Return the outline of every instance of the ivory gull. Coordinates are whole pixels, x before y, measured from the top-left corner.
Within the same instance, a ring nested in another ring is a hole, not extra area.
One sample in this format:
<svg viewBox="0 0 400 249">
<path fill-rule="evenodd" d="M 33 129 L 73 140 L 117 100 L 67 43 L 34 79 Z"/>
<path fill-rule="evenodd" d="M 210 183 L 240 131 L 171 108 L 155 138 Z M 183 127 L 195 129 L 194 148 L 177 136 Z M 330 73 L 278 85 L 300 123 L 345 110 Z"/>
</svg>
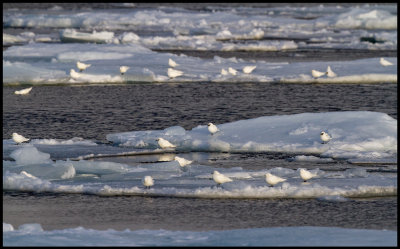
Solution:
<svg viewBox="0 0 400 249">
<path fill-rule="evenodd" d="M 154 181 L 152 177 L 150 176 L 144 176 L 142 180 L 143 185 L 147 188 L 149 188 L 154 185 Z"/>
<path fill-rule="evenodd" d="M 272 186 L 273 186 L 281 182 L 286 181 L 286 179 L 273 175 L 270 173 L 266 173 L 266 182 Z"/>
<path fill-rule="evenodd" d="M 330 141 L 331 139 L 330 135 L 327 133 L 323 131 L 320 133 L 320 137 L 324 144 L 325 143 L 326 143 Z"/>
<path fill-rule="evenodd" d="M 17 143 L 17 144 L 29 141 L 29 139 L 24 137 L 25 136 L 20 135 L 17 133 L 12 133 L 12 137 L 13 141 Z"/>
<path fill-rule="evenodd" d="M 80 71 L 81 72 L 91 66 L 91 64 L 86 64 L 79 61 L 77 61 L 77 66 Z"/>
<path fill-rule="evenodd" d="M 158 141 L 159 146 L 164 149 L 167 148 L 174 148 L 177 146 L 170 143 L 170 142 L 162 138 L 157 138 L 156 141 Z"/>
<path fill-rule="evenodd" d="M 300 175 L 301 177 L 304 181 L 305 182 L 310 179 L 317 176 L 317 174 L 315 174 L 305 169 L 301 168 L 300 171 Z"/>
<path fill-rule="evenodd" d="M 212 135 L 217 132 L 219 131 L 218 127 L 215 125 L 211 123 L 208 123 L 208 130 Z"/>
<path fill-rule="evenodd" d="M 230 178 L 226 176 L 215 170 L 213 173 L 213 179 L 217 184 L 218 186 L 224 183 L 228 182 L 232 182 L 233 180 Z"/>
</svg>

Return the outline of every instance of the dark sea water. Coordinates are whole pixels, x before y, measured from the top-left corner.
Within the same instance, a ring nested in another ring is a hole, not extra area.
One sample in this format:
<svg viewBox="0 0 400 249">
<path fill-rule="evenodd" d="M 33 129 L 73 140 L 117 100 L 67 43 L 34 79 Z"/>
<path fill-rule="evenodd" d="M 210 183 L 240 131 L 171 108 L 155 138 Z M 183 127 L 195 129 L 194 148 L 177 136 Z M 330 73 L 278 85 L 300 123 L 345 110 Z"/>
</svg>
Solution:
<svg viewBox="0 0 400 249">
<path fill-rule="evenodd" d="M 128 228 L 132 230 L 141 229 L 189 230 L 194 231 L 223 230 L 245 228 L 297 226 L 315 226 L 397 230 L 397 197 L 359 200 L 344 201 L 323 201 L 312 199 L 239 199 L 204 199 L 126 196 L 122 197 L 105 197 L 86 195 L 73 195 L 36 194 L 3 192 L 3 222 L 10 223 L 17 227 L 21 224 L 28 223 L 40 223 L 45 230 L 72 228 L 79 226 L 104 230 L 111 228 L 118 230 L 123 230 Z"/>
<path fill-rule="evenodd" d="M 105 142 L 107 134 L 127 131 L 150 130 L 163 129 L 177 125 L 189 130 L 199 125 L 204 125 L 210 122 L 218 124 L 264 116 L 295 114 L 309 112 L 353 111 L 372 111 L 385 112 L 397 120 L 397 84 L 356 84 L 352 85 L 332 84 L 303 84 L 233 83 L 170 83 L 166 84 L 140 84 L 118 85 L 78 86 L 38 86 L 33 88 L 29 95 L 21 96 L 12 93 L 22 87 L 3 87 L 3 138 L 11 138 L 12 132 L 18 132 L 29 138 L 46 139 L 54 138 L 63 139 L 70 139 L 74 137 L 81 137 L 85 139 L 92 139 Z"/>
</svg>

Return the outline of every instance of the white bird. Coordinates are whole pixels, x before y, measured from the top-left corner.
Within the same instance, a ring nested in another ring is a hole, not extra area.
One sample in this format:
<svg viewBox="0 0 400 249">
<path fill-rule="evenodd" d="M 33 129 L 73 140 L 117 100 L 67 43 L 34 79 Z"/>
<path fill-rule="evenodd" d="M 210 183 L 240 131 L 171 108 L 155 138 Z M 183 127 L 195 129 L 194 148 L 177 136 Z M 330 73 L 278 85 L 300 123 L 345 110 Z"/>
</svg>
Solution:
<svg viewBox="0 0 400 249">
<path fill-rule="evenodd" d="M 305 169 L 301 168 L 300 171 L 300 175 L 301 177 L 304 181 L 305 182 L 310 179 L 317 176 L 317 174 L 315 174 Z"/>
<path fill-rule="evenodd" d="M 172 68 L 168 68 L 168 72 L 167 72 L 169 77 L 172 78 L 179 77 L 177 76 L 182 76 L 183 74 L 183 72 L 178 70 L 176 70 Z"/>
<path fill-rule="evenodd" d="M 147 188 L 149 188 L 154 185 L 154 181 L 152 177 L 150 176 L 144 176 L 142 180 L 143 185 Z"/>
<path fill-rule="evenodd" d="M 211 123 L 208 123 L 208 130 L 212 135 L 217 132 L 219 131 L 218 127 L 215 125 Z"/>
<path fill-rule="evenodd" d="M 270 173 L 266 173 L 266 182 L 272 186 L 273 186 L 281 182 L 287 181 L 286 180 L 286 179 L 273 175 Z"/>
<path fill-rule="evenodd" d="M 257 67 L 255 66 L 246 66 L 243 68 L 243 72 L 247 74 L 249 74 Z"/>
<path fill-rule="evenodd" d="M 330 135 L 327 133 L 323 131 L 320 133 L 320 137 L 324 144 L 325 143 L 326 143 L 330 141 L 331 139 Z"/>
<path fill-rule="evenodd" d="M 179 161 L 178 162 L 181 167 L 183 167 L 192 163 L 194 161 L 187 160 L 187 159 L 176 156 L 174 158 L 175 161 Z"/>
<path fill-rule="evenodd" d="M 120 69 L 119 67 L 121 75 L 122 75 L 131 67 L 125 66 L 120 66 Z"/>
<path fill-rule="evenodd" d="M 236 70 L 231 67 L 228 68 L 229 73 L 233 74 L 231 75 L 236 75 L 237 74 L 237 70 Z"/>
<path fill-rule="evenodd" d="M 77 61 L 77 67 L 80 71 L 81 72 L 91 66 L 91 64 L 86 64 L 79 61 Z"/>
<path fill-rule="evenodd" d="M 20 135 L 17 133 L 12 133 L 12 137 L 13 141 L 17 143 L 17 144 L 29 141 L 30 139 L 23 137 L 25 136 Z"/>
<path fill-rule="evenodd" d="M 175 67 L 179 65 L 180 64 L 178 64 L 173 60 L 170 58 L 169 57 L 168 63 L 170 67 Z"/>
<path fill-rule="evenodd" d="M 225 69 L 221 69 L 221 75 L 227 75 L 228 73 Z"/>
<path fill-rule="evenodd" d="M 328 73 L 326 72 L 322 72 L 315 70 L 311 70 L 311 73 L 314 78 L 318 78 L 323 76 L 324 75 Z"/>
<path fill-rule="evenodd" d="M 380 58 L 380 64 L 383 66 L 389 66 L 394 64 L 388 61 L 383 58 Z"/>
<path fill-rule="evenodd" d="M 71 78 L 76 79 L 80 78 L 81 76 L 81 74 L 77 72 L 73 69 L 72 70 L 71 68 L 70 73 Z"/>
<path fill-rule="evenodd" d="M 213 179 L 217 184 L 218 186 L 224 183 L 228 182 L 232 182 L 233 180 L 230 178 L 222 174 L 217 171 L 214 171 L 213 174 Z"/>
<path fill-rule="evenodd" d="M 333 72 L 330 66 L 328 66 L 327 69 L 327 76 L 330 77 L 336 77 L 337 75 L 337 74 Z"/>
<path fill-rule="evenodd" d="M 20 90 L 15 91 L 14 93 L 18 95 L 24 95 L 29 93 L 32 89 L 32 87 L 28 88 L 27 88 Z"/>
<path fill-rule="evenodd" d="M 170 148 L 174 148 L 177 146 L 170 143 L 170 142 L 162 138 L 157 138 L 156 141 L 158 141 L 159 146 L 163 149 Z"/>
</svg>

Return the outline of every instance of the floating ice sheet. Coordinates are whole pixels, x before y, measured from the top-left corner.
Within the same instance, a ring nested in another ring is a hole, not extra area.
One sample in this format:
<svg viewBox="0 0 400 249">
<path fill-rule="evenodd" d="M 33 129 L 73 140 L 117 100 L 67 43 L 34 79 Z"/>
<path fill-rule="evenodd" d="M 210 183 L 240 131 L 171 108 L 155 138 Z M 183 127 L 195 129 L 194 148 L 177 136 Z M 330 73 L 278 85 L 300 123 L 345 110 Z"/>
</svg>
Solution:
<svg viewBox="0 0 400 249">
<path fill-rule="evenodd" d="M 289 158 L 292 162 L 310 162 L 327 163 L 339 159 L 347 160 L 351 163 L 377 163 L 397 161 L 397 121 L 384 113 L 364 111 L 344 112 L 307 113 L 288 115 L 268 116 L 222 124 L 217 124 L 220 131 L 211 136 L 206 125 L 200 125 L 188 131 L 179 126 L 169 127 L 163 130 L 126 132 L 107 135 L 107 139 L 116 144 L 99 144 L 80 138 L 75 138 L 68 140 L 44 139 L 35 139 L 26 144 L 17 145 L 11 140 L 3 140 L 3 157 L 11 157 L 14 161 L 3 161 L 3 189 L 24 191 L 66 193 L 87 193 L 99 195 L 138 195 L 204 198 L 316 198 L 326 196 L 359 197 L 391 196 L 397 194 L 397 177 L 391 174 L 369 173 L 363 168 L 351 168 L 341 172 L 327 172 L 315 168 L 316 177 L 304 183 L 300 177 L 298 169 L 277 167 L 252 171 L 238 167 L 220 169 L 198 163 L 195 158 L 192 164 L 182 167 L 174 159 L 174 153 L 199 151 L 212 152 L 227 152 L 266 153 L 275 152 L 300 155 Z M 117 156 L 122 155 L 145 155 L 158 157 L 146 163 L 133 161 L 128 164 L 114 162 L 85 160 L 98 157 Z M 234 180 L 218 188 L 212 178 L 213 170 L 217 170 Z M 287 181 L 270 188 L 264 178 L 267 172 L 283 177 Z M 157 137 L 163 137 L 178 147 L 170 149 L 159 149 L 156 141 Z M 155 185 L 148 190 L 143 187 L 141 180 L 146 174 L 153 177 Z M 328 143 L 322 144 L 319 136 L 321 131 L 325 131 L 333 137 Z"/>
<path fill-rule="evenodd" d="M 384 113 L 364 111 L 351 111 L 344 112 L 307 113 L 288 115 L 268 116 L 222 124 L 218 124 L 220 131 L 212 135 L 208 132 L 206 125 L 200 125 L 187 131 L 180 127 L 170 127 L 163 130 L 149 131 L 139 131 L 110 134 L 106 135 L 108 140 L 120 145 L 135 148 L 146 148 L 153 149 L 158 148 L 156 139 L 161 136 L 177 146 L 176 151 L 203 151 L 226 152 L 275 152 L 296 153 L 315 154 L 325 157 L 345 159 L 367 158 L 372 161 L 384 158 L 397 158 L 397 121 Z M 320 137 L 321 130 L 331 135 L 332 139 L 329 143 L 323 145 Z"/>
<path fill-rule="evenodd" d="M 3 190 L 11 190 L 37 192 L 70 193 L 92 194 L 104 196 L 132 195 L 147 196 L 159 196 L 197 198 L 315 198 L 328 196 L 359 197 L 393 196 L 397 194 L 397 177 L 392 175 L 372 174 L 361 168 L 354 168 L 339 172 L 327 172 L 317 169 L 312 171 L 318 175 L 305 183 L 301 178 L 298 170 L 278 167 L 267 170 L 250 171 L 240 168 L 220 169 L 195 163 L 189 165 L 182 168 L 177 161 L 171 161 L 141 164 L 134 166 L 119 163 L 103 161 L 63 161 L 59 160 L 53 163 L 31 164 L 22 165 L 15 162 L 3 161 Z M 219 186 L 212 180 L 212 173 L 215 169 L 234 180 Z M 286 182 L 270 187 L 265 180 L 265 176 L 267 172 L 286 178 Z M 150 189 L 144 188 L 141 181 L 146 174 L 152 176 L 155 183 Z"/>
<path fill-rule="evenodd" d="M 247 61 L 242 59 L 230 58 L 226 59 L 218 57 L 211 59 L 194 58 L 188 56 L 154 52 L 138 44 L 91 44 L 69 43 L 64 44 L 35 43 L 22 46 L 13 46 L 3 52 L 3 84 L 62 84 L 85 83 L 122 83 L 145 82 L 251 82 L 312 83 L 379 83 L 386 82 L 393 83 L 397 82 L 397 57 L 385 57 L 394 64 L 386 67 L 379 64 L 379 58 L 373 58 L 348 61 L 303 62 L 287 63 L 266 62 L 262 60 L 256 61 Z M 174 69 L 184 72 L 182 76 L 170 79 L 167 74 L 169 57 L 180 65 Z M 326 71 L 329 65 L 336 74 L 336 77 L 327 77 L 313 78 L 310 70 Z M 75 64 L 78 60 L 92 65 L 83 72 L 72 73 L 71 70 L 78 71 Z M 236 75 L 229 74 L 225 75 L 221 74 L 221 70 L 226 70 L 230 67 L 238 71 Z M 241 70 L 246 66 L 257 66 L 251 74 L 246 74 Z M 120 75 L 119 68 L 123 65 L 131 67 L 124 75 Z"/>
<path fill-rule="evenodd" d="M 44 231 L 40 224 L 24 224 L 14 229 L 12 224 L 3 223 L 3 246 L 397 246 L 397 231 L 340 228 L 338 227 L 290 227 L 256 228 L 213 231 L 196 232 L 192 231 L 146 230 L 133 230 L 127 229 L 122 231 L 118 231 L 113 229 L 102 230 L 88 229 L 81 227 L 57 230 Z"/>
</svg>

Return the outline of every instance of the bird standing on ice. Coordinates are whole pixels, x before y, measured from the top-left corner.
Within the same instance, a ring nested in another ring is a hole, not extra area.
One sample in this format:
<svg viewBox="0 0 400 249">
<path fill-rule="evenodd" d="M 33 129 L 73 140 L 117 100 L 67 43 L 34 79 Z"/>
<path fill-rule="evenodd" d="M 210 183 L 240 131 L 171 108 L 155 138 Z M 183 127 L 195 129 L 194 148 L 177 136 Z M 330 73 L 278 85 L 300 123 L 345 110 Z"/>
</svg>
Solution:
<svg viewBox="0 0 400 249">
<path fill-rule="evenodd" d="M 77 63 L 77 67 L 80 71 L 81 72 L 87 68 L 91 66 L 91 64 L 86 64 L 79 61 Z"/>
<path fill-rule="evenodd" d="M 215 125 L 211 123 L 208 123 L 208 130 L 211 134 L 212 135 L 219 131 L 218 127 Z"/>
<path fill-rule="evenodd" d="M 237 70 L 236 70 L 231 67 L 229 67 L 228 70 L 228 72 L 232 74 L 232 75 L 236 75 L 237 74 Z"/>
<path fill-rule="evenodd" d="M 176 156 L 174 158 L 175 161 L 179 161 L 178 162 L 181 167 L 183 167 L 192 163 L 194 161 L 187 160 L 187 159 Z"/>
<path fill-rule="evenodd" d="M 323 131 L 320 133 L 320 137 L 323 142 L 321 143 L 326 143 L 330 141 L 331 139 L 330 135 L 327 133 Z"/>
<path fill-rule="evenodd" d="M 121 75 L 125 75 L 123 74 L 131 67 L 125 66 L 120 66 L 120 71 Z"/>
<path fill-rule="evenodd" d="M 150 187 L 154 185 L 154 181 L 152 177 L 150 176 L 144 176 L 144 178 L 142 180 L 143 185 L 147 188 L 149 189 Z"/>
<path fill-rule="evenodd" d="M 315 174 L 305 169 L 301 168 L 300 171 L 300 175 L 304 182 L 305 182 L 310 179 L 317 176 L 317 174 Z"/>
<path fill-rule="evenodd" d="M 243 68 L 243 72 L 247 74 L 249 74 L 257 67 L 255 66 L 246 66 Z"/>
<path fill-rule="evenodd" d="M 227 75 L 228 73 L 225 69 L 221 69 L 221 75 Z"/>
<path fill-rule="evenodd" d="M 327 69 L 327 76 L 330 77 L 336 77 L 337 75 L 337 74 L 333 72 L 330 66 L 328 66 Z"/>
<path fill-rule="evenodd" d="M 270 173 L 266 173 L 266 182 L 272 186 L 273 186 L 281 182 L 287 181 L 286 180 L 286 179 L 273 175 Z"/>
<path fill-rule="evenodd" d="M 167 70 L 168 75 L 170 78 L 174 78 L 180 76 L 184 75 L 183 74 L 183 72 L 178 70 L 176 70 L 172 68 L 168 68 L 168 72 Z"/>
<path fill-rule="evenodd" d="M 15 91 L 14 93 L 18 95 L 24 95 L 29 93 L 32 89 L 32 87 L 28 88 L 27 88 L 20 90 Z"/>
<path fill-rule="evenodd" d="M 389 66 L 394 64 L 386 60 L 382 57 L 381 59 L 380 57 L 380 64 L 383 66 Z"/>
<path fill-rule="evenodd" d="M 18 144 L 29 141 L 30 139 L 23 137 L 25 136 L 20 135 L 17 133 L 12 133 L 12 137 L 13 141 L 17 143 Z"/>
<path fill-rule="evenodd" d="M 73 69 L 71 69 L 70 72 L 70 77 L 73 79 L 77 79 L 81 77 L 81 74 L 77 72 Z"/>
<path fill-rule="evenodd" d="M 219 186 L 224 183 L 228 182 L 232 182 L 233 180 L 230 178 L 226 176 L 215 170 L 213 173 L 213 179 L 217 184 L 217 186 Z"/>
<path fill-rule="evenodd" d="M 177 146 L 170 143 L 170 142 L 162 138 L 157 138 L 156 141 L 158 141 L 159 146 L 163 149 L 170 148 L 174 148 Z"/>
<path fill-rule="evenodd" d="M 180 64 L 178 64 L 173 60 L 170 58 L 169 57 L 168 63 L 170 67 L 175 67 L 179 65 Z"/>
<path fill-rule="evenodd" d="M 311 70 L 311 73 L 314 78 L 317 78 L 322 77 L 322 76 L 327 74 L 327 72 L 322 72 L 315 70 Z"/>
</svg>

